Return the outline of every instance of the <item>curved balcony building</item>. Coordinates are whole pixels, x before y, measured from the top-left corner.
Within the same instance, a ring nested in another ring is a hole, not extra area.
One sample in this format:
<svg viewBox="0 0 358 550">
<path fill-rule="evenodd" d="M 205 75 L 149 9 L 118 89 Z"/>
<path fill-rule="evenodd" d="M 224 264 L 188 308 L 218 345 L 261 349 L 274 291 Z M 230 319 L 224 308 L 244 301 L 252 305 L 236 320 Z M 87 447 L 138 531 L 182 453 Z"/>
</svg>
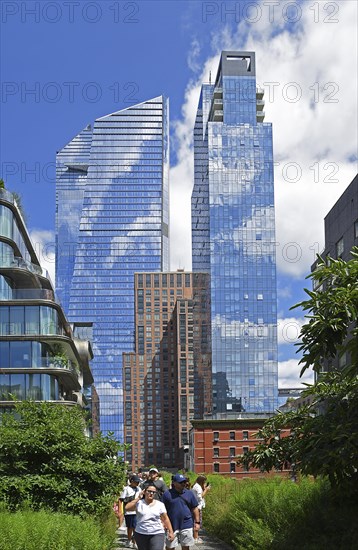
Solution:
<svg viewBox="0 0 358 550">
<path fill-rule="evenodd" d="M 93 383 L 89 362 L 93 355 L 89 342 L 75 338 L 61 307 L 56 299 L 53 286 L 48 274 L 41 266 L 31 241 L 22 216 L 12 193 L 0 188 L 0 412 L 12 406 L 15 399 L 58 402 L 68 406 L 78 405 L 88 407 L 90 400 L 84 396 L 93 394 L 90 390 Z"/>
</svg>

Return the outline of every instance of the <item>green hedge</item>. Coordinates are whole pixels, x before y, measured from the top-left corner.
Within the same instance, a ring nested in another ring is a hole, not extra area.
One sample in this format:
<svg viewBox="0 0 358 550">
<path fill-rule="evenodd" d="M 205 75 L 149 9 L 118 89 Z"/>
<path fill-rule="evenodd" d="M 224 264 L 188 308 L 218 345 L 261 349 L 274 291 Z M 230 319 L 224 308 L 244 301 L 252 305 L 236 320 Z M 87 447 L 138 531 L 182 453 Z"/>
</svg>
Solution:
<svg viewBox="0 0 358 550">
<path fill-rule="evenodd" d="M 42 511 L 34 512 L 29 510 L 13 513 L 6 511 L 0 510 L 0 550 L 110 550 L 113 546 L 115 535 L 115 520 L 110 519 L 101 524 L 91 519 L 82 519 L 78 516 Z"/>
</svg>

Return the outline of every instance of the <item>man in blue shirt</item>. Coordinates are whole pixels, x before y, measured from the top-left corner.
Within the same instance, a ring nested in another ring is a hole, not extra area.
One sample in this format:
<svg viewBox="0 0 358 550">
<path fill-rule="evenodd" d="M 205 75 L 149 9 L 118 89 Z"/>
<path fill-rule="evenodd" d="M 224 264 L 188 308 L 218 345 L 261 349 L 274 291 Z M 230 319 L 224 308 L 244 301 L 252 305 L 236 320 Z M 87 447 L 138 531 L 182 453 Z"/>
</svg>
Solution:
<svg viewBox="0 0 358 550">
<path fill-rule="evenodd" d="M 193 536 L 193 529 L 199 530 L 200 526 L 200 519 L 198 503 L 192 491 L 184 488 L 188 480 L 183 474 L 175 474 L 172 479 L 172 488 L 164 492 L 163 499 L 163 503 L 165 504 L 170 521 L 171 521 L 175 536 L 173 541 L 166 540 L 166 549 L 169 550 L 176 548 L 180 544 L 183 550 L 189 550 L 189 547 L 195 544 Z"/>
</svg>

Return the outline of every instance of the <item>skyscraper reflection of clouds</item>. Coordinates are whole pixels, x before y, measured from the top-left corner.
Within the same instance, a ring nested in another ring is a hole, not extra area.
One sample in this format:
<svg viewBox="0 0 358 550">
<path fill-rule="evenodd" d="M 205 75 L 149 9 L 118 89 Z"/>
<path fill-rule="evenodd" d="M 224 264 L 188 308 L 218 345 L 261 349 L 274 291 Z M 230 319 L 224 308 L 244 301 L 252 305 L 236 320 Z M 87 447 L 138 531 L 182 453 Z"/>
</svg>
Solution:
<svg viewBox="0 0 358 550">
<path fill-rule="evenodd" d="M 56 267 L 56 285 L 58 294 L 70 321 L 93 321 L 93 345 L 94 357 L 92 368 L 96 387 L 100 400 L 100 422 L 102 432 L 114 431 L 116 437 L 123 440 L 122 361 L 122 352 L 132 351 L 134 346 L 134 272 L 167 270 L 169 266 L 169 244 L 168 240 L 169 206 L 168 172 L 169 167 L 168 118 L 168 101 L 162 96 L 155 98 L 95 120 L 93 127 L 89 125 L 70 141 L 57 155 L 57 199 L 56 230 L 57 244 Z"/>
<path fill-rule="evenodd" d="M 256 87 L 255 53 L 251 52 L 223 51 L 215 83 L 203 84 L 201 92 L 194 132 L 194 160 L 195 180 L 192 198 L 192 225 L 193 271 L 209 271 L 211 276 L 213 394 L 214 412 L 223 415 L 235 415 L 244 410 L 249 413 L 272 412 L 277 406 L 278 381 L 277 364 L 277 313 L 272 126 L 264 121 L 264 109 L 263 91 Z"/>
</svg>

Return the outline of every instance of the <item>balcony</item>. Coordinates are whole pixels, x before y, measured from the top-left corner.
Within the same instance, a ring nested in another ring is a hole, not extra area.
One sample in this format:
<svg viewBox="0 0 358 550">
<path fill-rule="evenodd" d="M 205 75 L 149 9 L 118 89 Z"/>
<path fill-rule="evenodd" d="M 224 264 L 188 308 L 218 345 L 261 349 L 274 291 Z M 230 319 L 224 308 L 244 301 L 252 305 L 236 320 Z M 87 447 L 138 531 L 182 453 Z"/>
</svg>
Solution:
<svg viewBox="0 0 358 550">
<path fill-rule="evenodd" d="M 55 356 L 51 357 L 42 357 L 32 362 L 30 358 L 18 359 L 11 361 L 11 363 L 3 363 L 3 360 L 0 368 L 5 369 L 9 369 L 13 370 L 18 369 L 53 369 L 53 368 L 65 370 L 70 372 L 78 378 L 80 371 L 79 366 L 75 362 L 61 356 Z"/>
<path fill-rule="evenodd" d="M 256 98 L 259 99 L 263 99 L 264 93 L 264 89 L 259 87 L 257 87 L 256 90 Z"/>
<path fill-rule="evenodd" d="M 263 111 L 257 111 L 256 114 L 257 118 L 257 122 L 259 122 L 259 123 L 264 121 L 265 116 L 265 112 Z"/>
<path fill-rule="evenodd" d="M 0 300 L 9 300 L 7 301 L 16 300 L 21 300 L 25 301 L 30 300 L 48 300 L 59 304 L 59 301 L 57 300 L 53 291 L 48 289 L 41 289 L 18 288 L 14 289 L 11 289 L 10 295 L 6 296 L 7 297 L 2 296 Z"/>
<path fill-rule="evenodd" d="M 43 357 L 33 361 L 28 358 L 22 360 L 20 359 L 11 361 L 11 363 L 1 365 L 1 370 L 3 374 L 11 375 L 14 374 L 34 374 L 43 374 L 54 375 L 60 380 L 61 380 L 64 386 L 72 391 L 78 391 L 82 388 L 79 379 L 80 375 L 80 371 L 79 367 L 76 363 L 62 357 L 55 356 L 53 357 Z"/>
<path fill-rule="evenodd" d="M 14 268 L 18 268 L 27 270 L 36 275 L 43 276 L 41 277 L 49 278 L 48 272 L 40 266 L 31 262 L 27 261 L 22 258 L 15 257 L 11 258 L 7 257 L 2 260 L 0 267 Z"/>
<path fill-rule="evenodd" d="M 45 401 L 57 404 L 72 406 L 79 404 L 78 396 L 73 393 L 66 393 L 59 395 L 57 399 L 50 396 L 44 396 L 40 389 L 34 388 L 25 392 L 20 389 L 16 392 L 10 392 L 12 396 L 19 400 L 28 399 L 32 400 L 36 402 L 41 402 Z M 2 396 L 0 393 L 0 399 L 1 407 L 6 407 L 13 408 L 17 402 L 13 399 L 9 399 L 9 395 L 3 393 Z"/>
<path fill-rule="evenodd" d="M 13 193 L 1 188 L 0 191 L 0 199 L 6 200 L 8 202 L 14 205 L 17 209 L 22 221 L 22 222 L 25 227 L 25 224 L 21 211 L 20 211 L 17 203 Z"/>
<path fill-rule="evenodd" d="M 45 277 L 46 279 L 50 279 L 48 272 L 39 265 L 31 262 L 20 257 L 13 256 L 12 254 L 1 255 L 0 262 L 0 269 L 4 268 L 8 268 L 15 269 L 17 268 L 26 270 L 38 276 Z"/>
<path fill-rule="evenodd" d="M 257 111 L 261 111 L 263 110 L 265 105 L 265 101 L 260 99 L 257 99 L 256 101 L 256 105 Z"/>
</svg>

